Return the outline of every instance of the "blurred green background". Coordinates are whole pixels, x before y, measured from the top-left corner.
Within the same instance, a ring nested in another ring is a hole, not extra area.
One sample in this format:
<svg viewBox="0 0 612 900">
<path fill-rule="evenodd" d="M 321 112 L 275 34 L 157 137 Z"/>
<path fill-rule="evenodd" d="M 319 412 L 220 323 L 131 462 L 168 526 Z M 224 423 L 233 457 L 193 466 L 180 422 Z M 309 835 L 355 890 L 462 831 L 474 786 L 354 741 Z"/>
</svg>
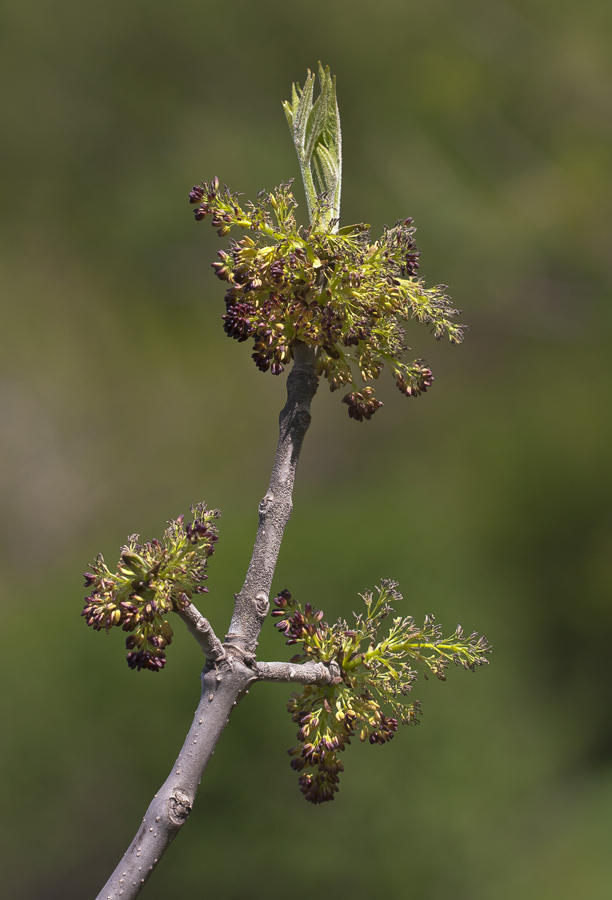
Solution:
<svg viewBox="0 0 612 900">
<path fill-rule="evenodd" d="M 255 372 L 248 350 L 223 336 L 223 290 L 209 266 L 221 244 L 208 223 L 195 224 L 186 198 L 192 183 L 215 176 L 249 196 L 299 173 L 280 102 L 321 58 L 336 73 L 345 150 L 342 222 L 369 221 L 376 232 L 400 217 L 414 216 L 427 281 L 447 283 L 471 330 L 460 349 L 437 344 L 424 328 L 410 328 L 409 343 L 435 369 L 436 385 L 417 401 L 402 398 L 385 371 L 379 389 L 386 406 L 370 423 L 352 423 L 338 395 L 321 388 L 300 465 L 295 505 L 273 586 L 323 607 L 331 619 L 358 607 L 357 594 L 387 576 L 399 580 L 407 612 L 485 632 L 495 647 L 491 666 L 472 675 L 452 670 L 446 683 L 418 682 L 425 718 L 386 747 L 352 746 L 337 801 L 316 809 L 303 801 L 285 752 L 295 741 L 283 686 L 258 686 L 237 710 L 207 771 L 193 815 L 142 894 L 149 900 L 219 896 L 227 899 L 336 896 L 474 900 L 604 900 L 611 891 L 612 767 L 611 667 L 612 529 L 610 308 L 612 168 L 612 7 L 607 0 L 392 0 L 339 2 L 156 0 L 4 0 L 0 10 L 2 141 L 0 384 L 1 495 L 3 891 L 14 900 L 77 900 L 95 896 L 135 832 L 149 800 L 170 769 L 198 699 L 201 652 L 179 631 L 163 675 L 128 671 L 121 634 L 98 635 L 83 626 L 81 572 L 99 550 L 113 563 L 127 534 L 160 535 L 166 521 L 203 499 L 223 512 L 205 607 L 220 634 L 228 624 L 233 593 L 241 586 L 271 465 L 285 381 Z M 287 658 L 288 649 L 269 623 L 261 639 L 262 658 Z"/>
</svg>

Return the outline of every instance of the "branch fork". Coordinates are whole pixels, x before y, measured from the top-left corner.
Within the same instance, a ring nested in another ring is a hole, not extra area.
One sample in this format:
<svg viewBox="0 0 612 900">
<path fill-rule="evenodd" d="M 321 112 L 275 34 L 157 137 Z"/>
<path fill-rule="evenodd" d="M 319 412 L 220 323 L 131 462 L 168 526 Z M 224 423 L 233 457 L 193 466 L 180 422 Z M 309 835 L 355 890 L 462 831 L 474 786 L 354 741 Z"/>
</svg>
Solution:
<svg viewBox="0 0 612 900">
<path fill-rule="evenodd" d="M 259 507 L 259 524 L 252 557 L 242 590 L 236 595 L 233 616 L 227 636 L 222 644 L 207 620 L 191 602 L 177 613 L 205 653 L 207 661 L 201 676 L 202 692 L 191 727 L 171 772 L 149 806 L 137 834 L 119 864 L 98 896 L 96 900 L 133 900 L 139 893 L 171 842 L 190 815 L 200 781 L 234 707 L 256 681 L 294 682 L 298 684 L 331 683 L 341 675 L 336 663 L 309 662 L 301 664 L 256 661 L 256 652 L 260 630 L 269 610 L 269 596 L 283 534 L 291 514 L 294 479 L 303 439 L 310 423 L 310 405 L 317 388 L 316 351 L 299 341 L 294 347 L 294 364 L 287 381 L 287 401 L 279 417 L 279 439 L 269 487 Z"/>
</svg>

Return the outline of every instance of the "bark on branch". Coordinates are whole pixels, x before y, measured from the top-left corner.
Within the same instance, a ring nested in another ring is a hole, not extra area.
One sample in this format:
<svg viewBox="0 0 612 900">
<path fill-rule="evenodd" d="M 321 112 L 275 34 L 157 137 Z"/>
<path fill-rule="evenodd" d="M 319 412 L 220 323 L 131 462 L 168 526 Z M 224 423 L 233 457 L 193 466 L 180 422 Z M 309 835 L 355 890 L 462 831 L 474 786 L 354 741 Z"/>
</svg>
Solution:
<svg viewBox="0 0 612 900">
<path fill-rule="evenodd" d="M 233 709 L 254 681 L 261 680 L 329 683 L 337 674 L 324 664 L 257 663 L 254 656 L 261 627 L 269 608 L 269 594 L 284 530 L 291 514 L 293 484 L 302 441 L 310 423 L 310 405 L 317 388 L 314 350 L 299 342 L 294 348 L 294 365 L 287 381 L 287 402 L 280 415 L 280 435 L 269 488 L 259 507 L 259 525 L 252 558 L 242 590 L 236 597 L 233 617 L 225 644 L 221 644 L 208 622 L 192 604 L 179 614 L 206 654 L 208 661 L 202 675 L 202 695 L 187 738 L 170 774 L 150 804 L 140 828 L 123 858 L 98 896 L 96 900 L 133 900 L 139 893 L 166 850 L 190 814 L 200 781 Z"/>
<path fill-rule="evenodd" d="M 246 654 L 255 654 L 262 624 L 269 610 L 269 594 L 284 531 L 292 511 L 292 495 L 296 470 L 303 439 L 311 421 L 310 406 L 317 389 L 315 350 L 300 342 L 294 348 L 294 365 L 287 381 L 287 401 L 279 417 L 280 434 L 269 487 L 259 506 L 259 525 L 252 557 L 243 587 L 236 599 L 232 621 L 225 641 L 241 647 Z"/>
<path fill-rule="evenodd" d="M 200 645 L 208 660 L 217 661 L 224 659 L 226 655 L 225 649 L 207 620 L 193 604 L 189 604 L 186 608 L 177 611 L 178 616 L 185 622 L 189 631 Z"/>
<path fill-rule="evenodd" d="M 249 683 L 254 680 L 254 673 L 240 661 L 226 659 L 202 672 L 202 694 L 191 728 L 170 774 L 150 804 L 138 832 L 121 861 L 98 896 L 98 900 L 131 900 L 137 896 L 174 838 L 189 816 L 203 774 L 240 694 L 248 689 Z"/>
<path fill-rule="evenodd" d="M 337 662 L 332 661 L 328 664 L 312 661 L 300 664 L 295 664 L 283 662 L 258 662 L 253 665 L 258 681 L 291 682 L 303 685 L 316 684 L 332 684 L 340 680 L 340 668 Z"/>
</svg>

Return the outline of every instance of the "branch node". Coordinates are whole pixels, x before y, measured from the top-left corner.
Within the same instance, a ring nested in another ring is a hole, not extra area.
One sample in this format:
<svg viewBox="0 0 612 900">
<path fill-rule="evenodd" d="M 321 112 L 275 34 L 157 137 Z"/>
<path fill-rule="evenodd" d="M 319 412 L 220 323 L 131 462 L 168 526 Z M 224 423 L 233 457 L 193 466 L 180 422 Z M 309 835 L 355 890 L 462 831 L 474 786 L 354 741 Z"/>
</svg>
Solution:
<svg viewBox="0 0 612 900">
<path fill-rule="evenodd" d="M 183 825 L 191 812 L 192 808 L 189 796 L 181 790 L 177 788 L 169 798 L 168 803 L 168 814 L 171 821 L 175 826 L 179 827 Z"/>
<path fill-rule="evenodd" d="M 273 492 L 269 490 L 262 500 L 260 502 L 258 509 L 260 520 L 264 518 L 272 507 L 274 503 L 275 498 Z"/>
<path fill-rule="evenodd" d="M 269 609 L 270 604 L 269 603 L 268 595 L 263 591 L 256 594 L 255 599 L 255 605 L 258 613 L 263 619 L 267 616 Z"/>
</svg>

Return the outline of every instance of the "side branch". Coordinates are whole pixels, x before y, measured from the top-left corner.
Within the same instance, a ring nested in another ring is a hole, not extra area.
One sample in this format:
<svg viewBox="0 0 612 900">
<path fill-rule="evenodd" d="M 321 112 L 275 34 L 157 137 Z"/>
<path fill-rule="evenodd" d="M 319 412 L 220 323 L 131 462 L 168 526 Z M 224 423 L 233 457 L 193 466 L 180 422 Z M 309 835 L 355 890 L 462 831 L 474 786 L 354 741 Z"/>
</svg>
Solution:
<svg viewBox="0 0 612 900">
<path fill-rule="evenodd" d="M 219 661 L 225 659 L 226 655 L 223 645 L 216 635 L 209 622 L 191 602 L 187 607 L 176 611 L 178 616 L 183 620 L 189 631 L 200 645 L 207 658 L 212 661 Z"/>
<path fill-rule="evenodd" d="M 292 511 L 292 494 L 296 470 L 303 439 L 310 423 L 310 406 L 317 389 L 316 362 L 315 350 L 299 341 L 294 347 L 294 365 L 287 379 L 287 402 L 280 414 L 280 429 L 278 445 L 268 490 L 259 506 L 259 525 L 252 557 L 242 590 L 237 594 L 233 616 L 226 642 L 240 648 L 247 656 L 255 653 L 261 628 L 269 608 L 269 594 L 284 531 Z"/>
<path fill-rule="evenodd" d="M 331 684 L 338 683 L 341 678 L 339 664 L 333 660 L 328 663 L 311 661 L 300 664 L 294 664 L 286 662 L 255 662 L 254 668 L 258 681 L 291 682 L 305 685 L 314 684 Z"/>
</svg>

